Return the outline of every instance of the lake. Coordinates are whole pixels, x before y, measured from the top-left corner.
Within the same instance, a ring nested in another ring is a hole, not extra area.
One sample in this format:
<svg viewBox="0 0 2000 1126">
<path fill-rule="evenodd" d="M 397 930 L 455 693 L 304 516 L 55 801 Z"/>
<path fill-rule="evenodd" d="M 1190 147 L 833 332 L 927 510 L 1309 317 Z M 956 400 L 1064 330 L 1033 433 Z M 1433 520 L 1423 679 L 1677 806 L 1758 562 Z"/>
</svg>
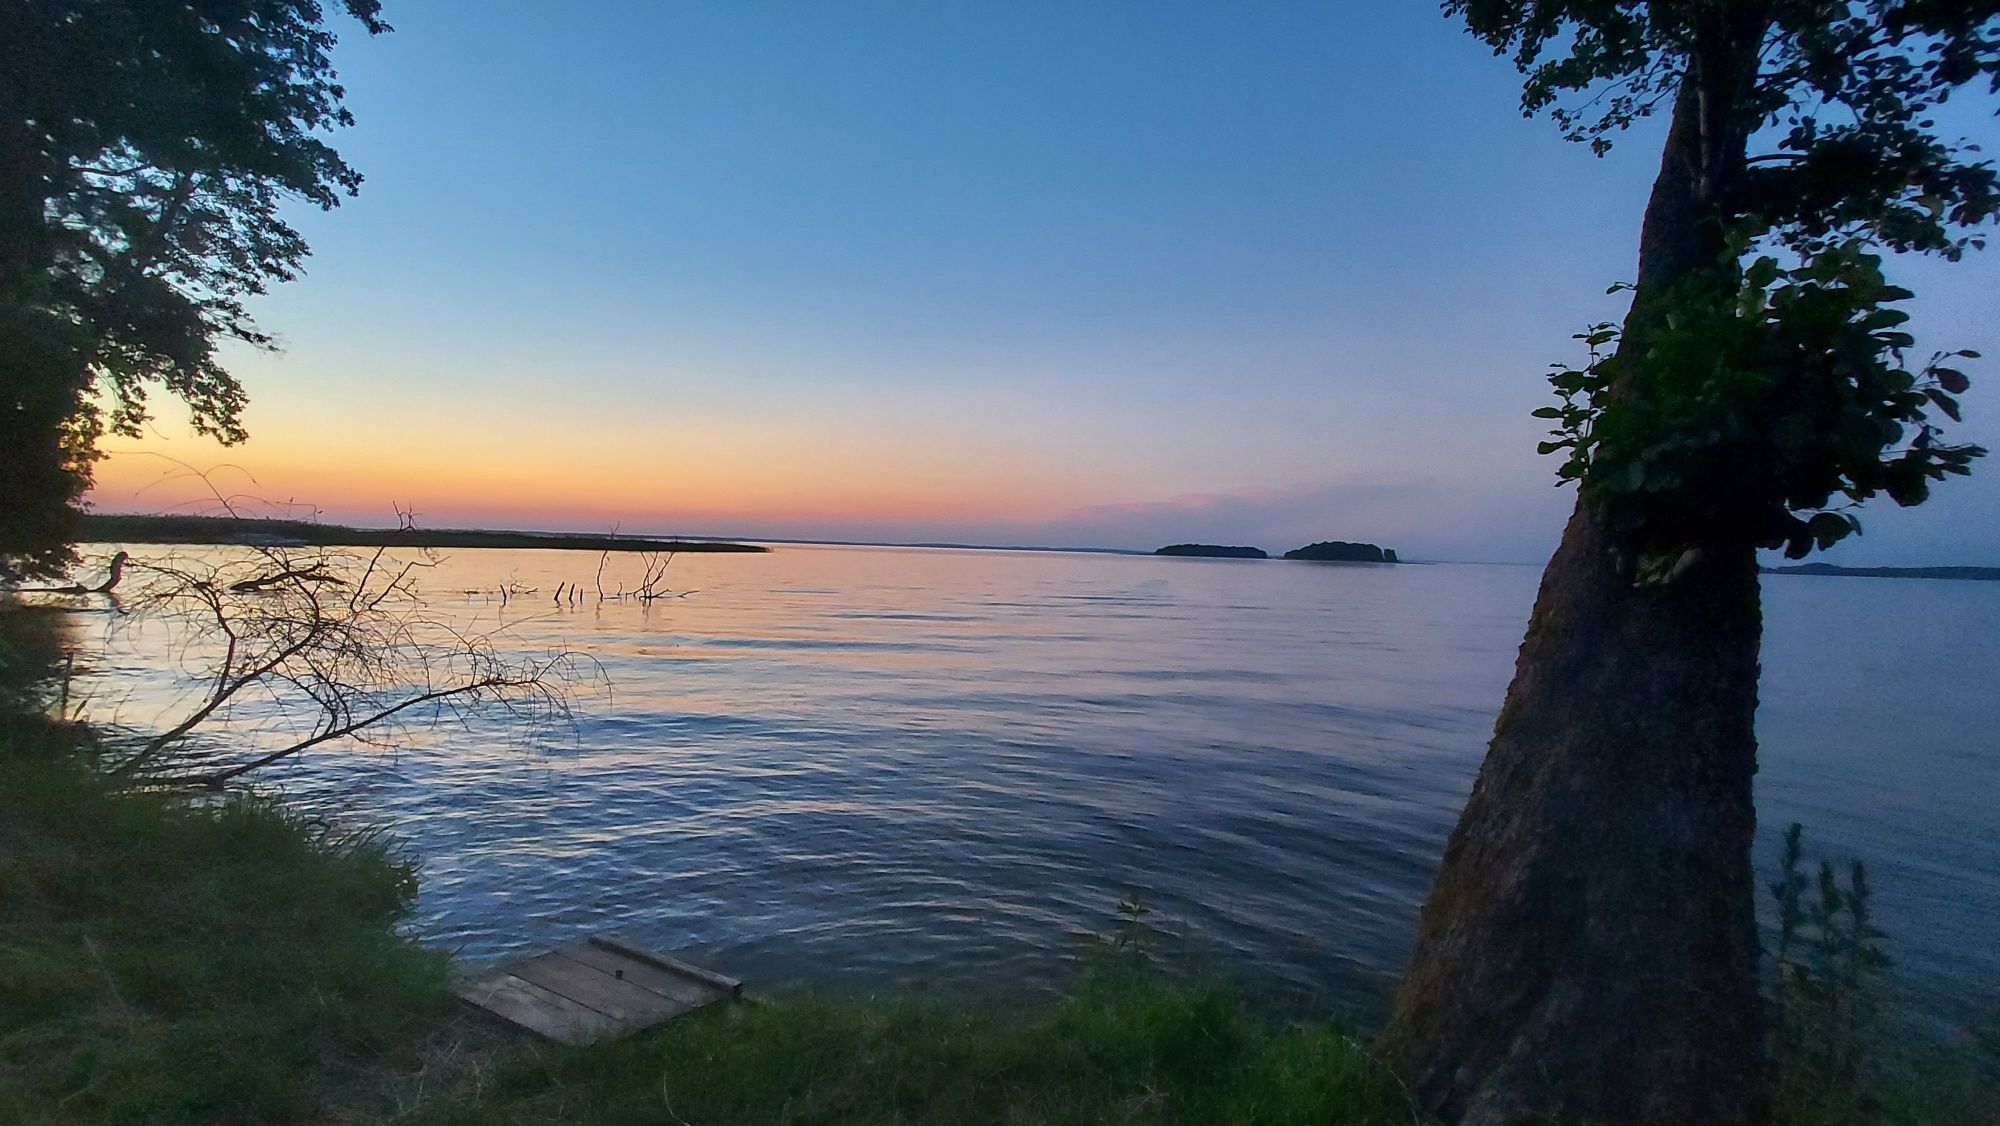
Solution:
<svg viewBox="0 0 2000 1126">
<path fill-rule="evenodd" d="M 1174 954 L 1228 974 L 1277 1009 L 1372 1014 L 1399 970 L 1433 865 L 1475 775 L 1532 604 L 1539 568 L 1477 565 L 1329 565 L 1074 554 L 778 545 L 769 555 L 679 555 L 667 580 L 688 597 L 559 608 L 546 598 L 559 580 L 591 582 L 596 556 L 562 551 L 458 550 L 425 583 L 440 607 L 477 628 L 503 627 L 523 650 L 565 645 L 600 661 L 611 689 L 580 699 L 577 720 L 536 751 L 483 724 L 423 730 L 398 750 L 322 749 L 265 777 L 297 797 L 391 829 L 422 859 L 421 933 L 476 960 L 541 947 L 612 926 L 760 985 L 807 982 L 846 988 L 1060 986 L 1085 936 L 1113 928 L 1120 900 L 1137 891 Z M 1808 851 L 1867 860 L 1902 988 L 1924 1011 L 1953 1019 L 2000 1009 L 2000 583 L 1784 576 L 1768 578 L 1759 789 L 1762 875 L 1786 823 L 1805 822 Z M 105 628 L 97 615 L 78 615 L 92 714 L 139 722 L 162 709 L 177 655 L 159 630 Z M 513 580 L 542 590 L 503 606 L 483 593 Z"/>
</svg>

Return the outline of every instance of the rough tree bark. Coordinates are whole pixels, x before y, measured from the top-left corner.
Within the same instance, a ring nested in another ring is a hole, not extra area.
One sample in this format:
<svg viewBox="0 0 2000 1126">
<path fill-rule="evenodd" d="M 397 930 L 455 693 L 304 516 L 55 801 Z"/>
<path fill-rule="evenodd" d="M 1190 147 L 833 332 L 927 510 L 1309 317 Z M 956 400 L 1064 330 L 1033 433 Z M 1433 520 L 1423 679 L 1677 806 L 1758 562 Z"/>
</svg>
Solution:
<svg viewBox="0 0 2000 1126">
<path fill-rule="evenodd" d="M 1547 570 L 1490 749 L 1421 917 L 1413 962 L 1398 993 L 1381 1046 L 1424 1104 L 1449 1121 L 1475 1126 L 1539 1122 L 1544 1117 L 1651 1126 L 1723 1126 L 1759 1120 L 1764 1102 L 1752 869 L 1754 730 L 1761 621 L 1755 551 L 1745 543 L 1711 542 L 1694 568 L 1667 585 L 1634 585 L 1629 545 L 1617 542 L 1588 502 L 1588 486 Z M 1642 234 L 1639 286 L 1621 345 L 1621 358 L 1642 356 L 1666 290 L 1720 261 L 1725 246 L 1719 200 L 1742 165 L 1747 138 L 1738 99 L 1753 75 L 1763 25 L 1746 4 L 1694 57 L 1682 84 Z M 1633 362 L 1613 395 L 1644 396 L 1643 374 Z"/>
</svg>

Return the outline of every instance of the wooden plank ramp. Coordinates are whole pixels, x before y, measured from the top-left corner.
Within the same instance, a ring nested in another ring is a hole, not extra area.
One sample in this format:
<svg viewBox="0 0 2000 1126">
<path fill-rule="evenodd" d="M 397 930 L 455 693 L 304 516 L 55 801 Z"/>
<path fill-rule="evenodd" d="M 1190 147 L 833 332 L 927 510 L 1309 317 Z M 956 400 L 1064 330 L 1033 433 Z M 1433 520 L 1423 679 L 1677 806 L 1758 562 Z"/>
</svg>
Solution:
<svg viewBox="0 0 2000 1126">
<path fill-rule="evenodd" d="M 460 983 L 455 991 L 463 1000 L 513 1025 L 567 1046 L 583 1046 L 643 1029 L 717 1002 L 740 998 L 742 986 L 737 980 L 606 935 L 596 935 L 550 952 L 514 961 Z"/>
</svg>

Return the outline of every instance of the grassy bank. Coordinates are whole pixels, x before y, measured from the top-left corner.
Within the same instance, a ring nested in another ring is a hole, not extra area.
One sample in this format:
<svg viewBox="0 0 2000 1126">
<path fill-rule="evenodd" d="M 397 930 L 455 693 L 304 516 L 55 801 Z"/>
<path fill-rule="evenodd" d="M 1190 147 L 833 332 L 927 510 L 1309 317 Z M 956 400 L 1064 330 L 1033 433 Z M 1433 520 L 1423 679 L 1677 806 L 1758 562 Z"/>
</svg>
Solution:
<svg viewBox="0 0 2000 1126">
<path fill-rule="evenodd" d="M 0 1122 L 191 1122 L 307 1120 L 336 1085 L 407 1050 L 448 1008 L 448 959 L 396 931 L 414 892 L 414 873 L 372 837 L 344 835 L 258 799 L 237 796 L 202 808 L 160 795 L 113 795 L 72 756 L 55 752 L 61 732 L 25 733 L 17 722 L 0 750 Z"/>
<path fill-rule="evenodd" d="M 1396 1085 L 1351 1041 L 1331 1026 L 1275 1027 L 1252 1019 L 1230 991 L 1100 971 L 1085 978 L 1071 997 L 1051 1009 L 1014 1013 L 970 1009 L 949 999 L 858 1000 L 801 994 L 772 1003 L 731 1007 L 673 1024 L 649 1036 L 584 1052 L 535 1052 L 423 1111 L 414 1121 L 443 1126 L 574 1123 L 651 1124 L 893 1123 L 920 1126 L 991 1123 L 1381 1124 L 1418 1122 Z"/>
</svg>

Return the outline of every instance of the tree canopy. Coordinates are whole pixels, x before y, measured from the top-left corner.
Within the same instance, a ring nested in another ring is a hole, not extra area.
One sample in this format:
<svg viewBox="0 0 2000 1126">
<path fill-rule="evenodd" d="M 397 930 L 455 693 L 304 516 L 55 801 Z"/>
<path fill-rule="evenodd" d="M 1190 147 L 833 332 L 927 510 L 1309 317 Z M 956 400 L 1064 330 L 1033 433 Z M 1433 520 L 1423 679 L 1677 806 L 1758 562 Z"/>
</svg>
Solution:
<svg viewBox="0 0 2000 1126">
<path fill-rule="evenodd" d="M 222 341 L 271 346 L 247 313 L 246 300 L 298 275 L 309 248 L 281 211 L 291 201 L 332 209 L 363 180 L 326 141 L 330 131 L 353 123 L 329 54 L 336 40 L 318 0 L 21 0 L 0 15 L 0 344 L 8 373 L 0 426 L 8 448 L 0 457 L 9 496 L 0 503 L 0 573 L 47 573 L 66 564 L 69 508 L 87 486 L 98 439 L 105 433 L 135 435 L 149 416 L 151 393 L 161 389 L 186 403 L 194 427 L 229 444 L 243 439 L 244 390 L 217 358 Z M 344 0 L 343 7 L 370 34 L 388 31 L 376 0 Z"/>
<path fill-rule="evenodd" d="M 1985 244 L 1980 228 L 2000 214 L 2000 177 L 1974 144 L 1942 134 L 1939 113 L 1961 91 L 2000 93 L 2000 3 L 1984 0 L 1450 0 L 1445 7 L 1525 73 L 1524 112 L 1549 112 L 1567 137 L 1605 153 L 1621 132 L 1681 96 L 1697 96 L 1697 220 L 1718 253 L 1711 266 L 1670 279 L 1640 278 L 1635 307 L 1647 329 L 1643 346 L 1626 350 L 1620 330 L 1599 324 L 1581 336 L 1592 356 L 1582 369 L 1561 365 L 1551 379 L 1564 402 L 1536 413 L 1558 424 L 1543 452 L 1568 451 L 1560 478 L 1580 481 L 1653 578 L 1671 575 L 1703 540 L 1781 547 L 1796 558 L 1859 530 L 1851 508 L 1882 492 L 1904 506 L 1925 501 L 1933 480 L 1968 472 L 1983 448 L 1945 442 L 1941 419 L 1956 421 L 1968 378 L 1955 364 L 1977 353 L 1958 349 L 1915 361 L 1902 304 L 1913 295 L 1886 279 L 1883 254 L 1917 252 L 1954 258 Z M 1627 393 L 1637 367 L 1644 366 L 1644 395 Z"/>
</svg>

